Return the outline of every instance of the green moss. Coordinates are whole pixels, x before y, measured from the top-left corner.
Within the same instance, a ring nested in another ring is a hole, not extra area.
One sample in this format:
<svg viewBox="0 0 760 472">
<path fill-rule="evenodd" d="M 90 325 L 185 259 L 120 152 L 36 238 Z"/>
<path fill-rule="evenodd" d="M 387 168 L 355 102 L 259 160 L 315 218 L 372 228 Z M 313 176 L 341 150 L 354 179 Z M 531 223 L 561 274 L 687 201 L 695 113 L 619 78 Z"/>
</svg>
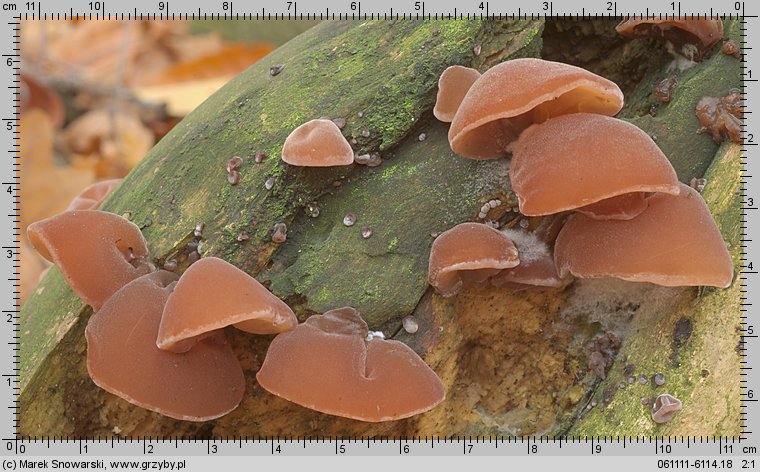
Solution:
<svg viewBox="0 0 760 472">
<path fill-rule="evenodd" d="M 388 250 L 389 252 L 394 250 L 398 245 L 399 239 L 398 241 L 398 237 L 393 237 L 389 243 L 388 244 Z"/>
<path fill-rule="evenodd" d="M 320 312 L 339 306 L 350 305 L 360 310 L 367 321 L 375 329 L 412 311 L 427 286 L 427 269 L 432 233 L 443 231 L 454 224 L 471 219 L 477 212 L 480 200 L 497 188 L 502 189 L 507 183 L 502 161 L 478 162 L 455 156 L 449 148 L 446 125 L 436 122 L 425 129 L 428 138 L 422 143 L 413 135 L 401 143 L 394 158 L 342 187 L 333 194 L 320 199 L 320 216 L 315 219 L 304 215 L 296 219 L 289 233 L 289 242 L 274 255 L 271 269 L 261 275 L 261 279 L 270 281 L 273 292 L 286 299 L 301 294 L 306 300 L 305 309 Z M 357 214 L 357 223 L 350 228 L 342 224 L 343 215 L 350 212 Z M 360 233 L 364 226 L 372 227 L 373 233 L 369 239 L 362 238 Z M 393 195 L 401 195 L 401 205 L 389 205 L 388 200 Z"/>
</svg>

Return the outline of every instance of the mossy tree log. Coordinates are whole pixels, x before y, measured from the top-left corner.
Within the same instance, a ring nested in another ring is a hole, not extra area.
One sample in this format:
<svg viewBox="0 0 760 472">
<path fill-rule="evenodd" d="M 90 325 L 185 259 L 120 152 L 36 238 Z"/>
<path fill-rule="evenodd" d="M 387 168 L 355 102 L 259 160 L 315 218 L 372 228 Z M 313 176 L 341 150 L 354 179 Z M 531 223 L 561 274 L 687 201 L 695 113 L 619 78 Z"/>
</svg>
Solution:
<svg viewBox="0 0 760 472">
<path fill-rule="evenodd" d="M 254 377 L 272 337 L 252 336 L 230 329 L 227 334 L 241 360 L 249 384 L 241 407 L 217 421 L 200 424 L 176 421 L 139 409 L 95 387 L 86 374 L 84 330 L 91 311 L 70 291 L 57 271 L 53 269 L 22 309 L 20 433 L 26 436 L 172 436 L 189 437 L 291 435 L 396 436 L 409 435 L 594 433 L 593 415 L 581 414 L 599 389 L 598 379 L 588 373 L 586 351 L 610 333 L 622 339 L 621 352 L 635 357 L 639 332 L 625 317 L 644 318 L 656 326 L 656 313 L 678 314 L 695 306 L 695 291 L 613 282 L 576 284 L 565 290 L 528 290 L 520 292 L 477 288 L 445 301 L 427 291 L 426 268 L 434 233 L 475 218 L 482 203 L 493 198 L 515 203 L 509 188 L 506 160 L 474 162 L 452 155 L 446 139 L 447 126 L 431 118 L 439 72 L 454 63 L 485 69 L 508 58 L 540 55 L 543 21 L 523 20 L 504 21 L 460 21 L 332 22 L 320 25 L 287 44 L 231 82 L 190 115 L 159 143 L 104 205 L 104 209 L 126 216 L 141 227 L 157 264 L 174 257 L 185 267 L 184 249 L 197 223 L 205 223 L 202 254 L 222 257 L 257 277 L 293 306 L 301 320 L 313 313 L 345 305 L 357 306 L 372 328 L 394 334 L 420 352 L 445 381 L 449 399 L 433 411 L 407 420 L 373 425 L 319 414 L 270 395 L 257 385 Z M 297 169 L 281 163 L 278 157 L 284 138 L 299 123 L 322 116 L 347 118 L 344 133 L 359 153 L 379 152 L 385 161 L 377 168 Z M 707 88 L 719 88 L 709 76 L 710 67 L 735 67 L 737 76 L 726 74 L 731 85 L 738 86 L 738 67 L 719 55 L 687 72 L 689 87 L 664 110 L 687 110 Z M 716 152 L 714 147 L 680 150 L 675 144 L 695 139 L 667 132 L 657 140 L 664 149 L 671 144 L 674 165 L 689 159 L 689 173 L 707 168 Z M 738 248 L 737 199 L 732 188 L 728 200 L 720 188 L 720 204 L 713 207 L 728 240 Z M 250 156 L 260 150 L 271 156 L 259 165 L 246 156 L 237 186 L 227 184 L 225 163 L 233 155 Z M 738 181 L 738 158 L 717 160 L 710 172 L 729 182 Z M 724 428 L 707 425 L 702 434 L 728 434 L 738 430 L 738 414 L 732 409 L 723 413 Z M 271 227 L 280 221 L 289 224 L 288 241 L 279 246 L 271 242 Z M 400 330 L 400 318 L 411 313 L 420 321 L 420 332 L 412 336 Z M 696 129 L 694 116 L 684 113 L 673 118 L 679 129 Z M 714 309 L 730 310 L 730 291 L 717 292 Z M 633 111 L 625 115 L 650 133 L 654 128 Z M 348 211 L 359 216 L 356 225 L 347 228 L 341 221 Z M 285 66 L 280 74 L 271 75 L 269 68 L 279 63 Z M 365 225 L 373 230 L 369 240 L 360 235 Z M 644 92 L 635 92 L 637 103 L 648 100 Z M 275 181 L 270 191 L 263 185 L 268 178 Z M 237 241 L 242 232 L 250 239 Z"/>
</svg>

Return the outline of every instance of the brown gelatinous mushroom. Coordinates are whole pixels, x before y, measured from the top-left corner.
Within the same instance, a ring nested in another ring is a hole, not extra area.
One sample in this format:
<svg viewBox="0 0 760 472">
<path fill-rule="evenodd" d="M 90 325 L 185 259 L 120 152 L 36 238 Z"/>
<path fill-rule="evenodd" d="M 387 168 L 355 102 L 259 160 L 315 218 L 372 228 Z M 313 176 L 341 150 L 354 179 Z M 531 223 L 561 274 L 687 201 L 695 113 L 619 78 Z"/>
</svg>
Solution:
<svg viewBox="0 0 760 472">
<path fill-rule="evenodd" d="M 695 112 L 701 126 L 697 131 L 699 133 L 710 133 L 716 143 L 720 144 L 726 135 L 732 142 L 740 144 L 743 142 L 742 135 L 742 123 L 744 112 L 744 102 L 740 93 L 738 90 L 732 90 L 726 97 L 711 97 L 707 96 L 700 98 L 696 106 Z"/>
<path fill-rule="evenodd" d="M 558 117 L 527 129 L 513 145 L 513 156 L 509 171 L 512 187 L 518 197 L 520 210 L 524 215 L 537 216 L 578 209 L 597 218 L 629 219 L 641 213 L 646 207 L 645 193 L 652 192 L 679 193 L 679 183 L 672 165 L 649 136 L 634 125 L 618 119 L 602 115 L 578 113 Z M 638 196 L 622 196 L 638 192 Z"/>
<path fill-rule="evenodd" d="M 676 412 L 682 408 L 682 402 L 675 397 L 669 394 L 660 394 L 655 400 L 653 404 L 651 416 L 654 421 L 659 424 L 668 422 L 672 419 Z"/>
<path fill-rule="evenodd" d="M 167 271 L 157 271 L 130 282 L 113 295 L 90 319 L 86 328 L 88 372 L 96 385 L 138 406 L 177 419 L 189 421 L 207 421 L 222 416 L 236 408 L 243 396 L 245 381 L 239 361 L 221 333 L 203 340 L 186 353 L 176 354 L 158 349 L 155 342 L 163 309 L 178 276 Z"/>
<path fill-rule="evenodd" d="M 522 229 L 504 229 L 500 231 L 511 239 L 517 248 L 520 261 L 519 265 L 513 268 L 504 270 L 492 277 L 491 282 L 494 286 L 505 286 L 513 288 L 523 288 L 531 286 L 559 288 L 565 286 L 572 277 L 567 276 L 563 278 L 559 276 L 554 260 L 553 248 L 557 235 L 569 215 L 568 213 L 545 216 L 535 230 Z"/>
<path fill-rule="evenodd" d="M 96 210 L 102 202 L 124 179 L 110 179 L 97 182 L 87 187 L 79 194 L 74 198 L 68 207 L 66 211 L 79 210 Z"/>
<path fill-rule="evenodd" d="M 117 290 L 127 283 L 155 269 L 150 261 L 146 242 L 137 226 L 121 216 L 99 210 L 77 210 L 64 212 L 49 218 L 30 224 L 27 229 L 28 238 L 37 251 L 46 259 L 57 265 L 72 290 L 97 311 Z"/>
<path fill-rule="evenodd" d="M 348 165 L 354 162 L 354 154 L 351 147 L 342 134 L 339 128 L 333 121 L 326 119 L 315 119 L 303 124 L 292 131 L 285 141 L 282 151 L 282 161 L 295 166 L 322 167 Z"/>
<path fill-rule="evenodd" d="M 633 192 L 605 199 L 598 202 L 575 209 L 578 212 L 595 219 L 617 219 L 624 220 L 633 218 L 643 212 L 648 205 L 647 198 L 650 194 L 645 192 Z"/>
<path fill-rule="evenodd" d="M 464 284 L 484 282 L 504 269 L 508 269 L 517 266 L 520 262 L 517 249 L 512 241 L 504 234 L 486 224 L 476 223 L 462 223 L 444 232 L 436 238 L 431 247 L 428 276 L 430 285 L 434 287 L 438 293 L 445 297 L 456 295 Z"/>
<path fill-rule="evenodd" d="M 700 194 L 695 190 L 681 183 L 679 196 L 659 193 L 649 198 L 648 208 L 635 218 L 628 220 L 595 220 L 580 214 L 572 215 L 559 234 L 555 247 L 555 262 L 560 275 L 570 273 L 580 278 L 614 277 L 637 282 L 649 282 L 666 286 L 703 286 L 729 287 L 733 277 L 733 264 L 720 232 Z"/>
<path fill-rule="evenodd" d="M 623 107 L 623 94 L 616 84 L 586 70 L 566 64 L 531 58 L 506 61 L 488 70 L 470 88 L 452 122 L 448 136 L 452 150 L 459 155 L 473 159 L 492 159 L 508 155 L 507 146 L 525 129 L 532 124 L 541 123 L 553 117 L 570 113 L 583 112 L 614 115 Z"/>
<path fill-rule="evenodd" d="M 430 410 L 445 398 L 444 386 L 438 377 L 413 350 L 401 342 L 370 336 L 366 324 L 354 308 L 345 307 L 310 317 L 293 331 L 280 334 L 272 341 L 262 366 L 257 375 L 258 383 L 269 392 L 305 407 L 328 414 L 370 422 L 391 421 L 409 417 Z"/>
<path fill-rule="evenodd" d="M 466 94 L 473 84 L 481 75 L 477 70 L 471 68 L 458 65 L 454 65 L 447 68 L 441 75 L 438 82 L 438 89 L 436 101 L 433 111 L 434 116 L 439 120 L 443 122 L 451 122 Z"/>
<path fill-rule="evenodd" d="M 213 257 L 206 257 L 193 264 L 184 272 L 169 298 L 164 311 L 156 342 L 158 348 L 175 352 L 186 352 L 202 339 L 219 329 L 232 325 L 244 331 L 257 334 L 273 334 L 294 329 L 298 323 L 294 313 L 289 307 L 251 276 L 224 260 Z"/>
<path fill-rule="evenodd" d="M 623 36 L 631 38 L 646 37 L 654 37 L 663 38 L 672 44 L 675 52 L 693 61 L 699 61 L 705 58 L 711 47 L 722 39 L 723 31 L 722 21 L 718 18 L 693 18 L 689 17 L 671 18 L 637 17 L 633 16 L 625 19 L 616 26 L 616 31 Z"/>
</svg>

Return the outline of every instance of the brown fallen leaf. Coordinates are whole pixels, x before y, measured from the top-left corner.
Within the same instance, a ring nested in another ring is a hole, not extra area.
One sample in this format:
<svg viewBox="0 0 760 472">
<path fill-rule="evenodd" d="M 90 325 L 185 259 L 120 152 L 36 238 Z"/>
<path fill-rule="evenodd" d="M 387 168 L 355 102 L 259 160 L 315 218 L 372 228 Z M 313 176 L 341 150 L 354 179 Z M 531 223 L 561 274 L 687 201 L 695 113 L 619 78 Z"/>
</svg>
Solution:
<svg viewBox="0 0 760 472">
<path fill-rule="evenodd" d="M 63 141 L 66 148 L 71 154 L 71 162 L 74 167 L 92 167 L 98 179 L 124 177 L 143 157 L 154 144 L 153 134 L 134 114 L 118 111 L 111 112 L 100 109 L 88 112 L 75 120 L 63 132 Z"/>
<path fill-rule="evenodd" d="M 132 90 L 135 96 L 143 102 L 164 103 L 168 114 L 175 116 L 184 116 L 194 109 L 204 101 L 212 94 L 228 82 L 233 76 L 225 76 L 208 79 L 205 79 L 175 84 L 140 87 Z"/>
<path fill-rule="evenodd" d="M 26 61 L 53 77 L 70 81 L 75 80 L 105 86 L 117 86 L 137 83 L 162 71 L 185 56 L 177 54 L 176 45 L 186 36 L 187 24 L 181 21 L 116 20 L 80 21 L 37 21 L 24 22 L 23 56 Z M 204 54 L 207 49 L 186 48 L 191 54 L 194 50 L 196 55 Z M 220 40 L 213 43 L 216 49 Z"/>
<path fill-rule="evenodd" d="M 21 160 L 20 172 L 21 182 L 20 188 L 21 216 L 21 226 L 24 231 L 29 223 L 51 216 L 64 210 L 72 199 L 85 187 L 95 181 L 92 170 L 84 170 L 56 164 L 53 157 L 54 141 L 54 126 L 49 114 L 39 109 L 32 109 L 22 116 L 20 122 L 20 136 L 19 140 Z"/>
<path fill-rule="evenodd" d="M 225 45 L 219 50 L 207 55 L 178 63 L 168 68 L 150 81 L 149 85 L 160 85 L 237 75 L 244 70 L 274 50 L 274 46 L 267 43 L 258 43 L 250 44 L 234 43 Z"/>
<path fill-rule="evenodd" d="M 31 109 L 36 108 L 44 110 L 50 117 L 54 125 L 59 128 L 63 126 L 65 119 L 65 108 L 59 96 L 54 90 L 43 83 L 22 72 L 21 75 L 21 97 L 20 110 L 22 115 Z"/>
<path fill-rule="evenodd" d="M 50 263 L 45 260 L 26 242 L 26 238 L 22 237 L 19 247 L 20 275 L 19 292 L 20 302 L 22 305 L 29 295 L 33 292 L 45 270 L 50 267 Z"/>
</svg>

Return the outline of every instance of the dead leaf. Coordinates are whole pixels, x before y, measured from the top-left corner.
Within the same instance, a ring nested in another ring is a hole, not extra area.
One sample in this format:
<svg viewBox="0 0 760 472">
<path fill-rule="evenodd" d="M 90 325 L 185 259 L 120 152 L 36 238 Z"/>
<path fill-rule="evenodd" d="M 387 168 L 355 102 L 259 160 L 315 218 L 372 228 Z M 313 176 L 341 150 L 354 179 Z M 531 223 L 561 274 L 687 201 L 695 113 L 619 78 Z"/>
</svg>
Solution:
<svg viewBox="0 0 760 472">
<path fill-rule="evenodd" d="M 65 117 L 65 108 L 59 96 L 54 90 L 43 83 L 22 72 L 21 77 L 21 97 L 20 110 L 23 115 L 30 109 L 37 108 L 44 110 L 51 118 L 54 125 L 58 128 L 64 125 Z"/>
<path fill-rule="evenodd" d="M 151 81 L 150 85 L 158 85 L 192 81 L 227 76 L 235 76 L 274 50 L 274 46 L 266 43 L 243 44 L 237 43 L 223 46 L 221 50 L 195 59 L 178 63 L 167 69 Z"/>
<path fill-rule="evenodd" d="M 35 289 L 44 271 L 50 267 L 50 263 L 44 260 L 26 241 L 23 237 L 19 246 L 20 277 L 19 290 L 20 303 L 22 304 Z"/>
<path fill-rule="evenodd" d="M 20 118 L 20 138 L 19 138 L 21 161 L 21 183 L 20 188 L 21 200 L 21 226 L 24 230 L 29 223 L 54 215 L 64 210 L 72 199 L 85 187 L 94 181 L 93 172 L 55 164 L 53 154 L 54 126 L 48 114 L 38 109 L 32 109 Z"/>
<path fill-rule="evenodd" d="M 70 124 L 63 133 L 63 140 L 66 147 L 72 154 L 71 159 L 73 167 L 93 167 L 97 178 L 117 178 L 125 176 L 144 156 L 154 144 L 153 134 L 135 115 L 119 111 L 111 112 L 101 109 L 91 111 L 83 115 Z"/>
<path fill-rule="evenodd" d="M 24 23 L 24 60 L 54 77 L 70 81 L 77 80 L 104 86 L 117 86 L 140 82 L 159 73 L 178 60 L 174 45 L 186 34 L 187 22 L 171 21 L 98 20 L 73 22 L 59 21 L 36 21 Z"/>
<path fill-rule="evenodd" d="M 228 82 L 232 77 L 219 77 L 176 84 L 163 85 L 143 87 L 133 89 L 134 95 L 140 100 L 145 102 L 164 103 L 169 114 L 173 116 L 184 116 L 194 109 L 204 101 L 212 94 Z"/>
</svg>

